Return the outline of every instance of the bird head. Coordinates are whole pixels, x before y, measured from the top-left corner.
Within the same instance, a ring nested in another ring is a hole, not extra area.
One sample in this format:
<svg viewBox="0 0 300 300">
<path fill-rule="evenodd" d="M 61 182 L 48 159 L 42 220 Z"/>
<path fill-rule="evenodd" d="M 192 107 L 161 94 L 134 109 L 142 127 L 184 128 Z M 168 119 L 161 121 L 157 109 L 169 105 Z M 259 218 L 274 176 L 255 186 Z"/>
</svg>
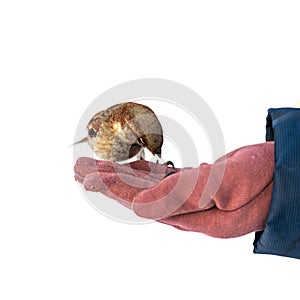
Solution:
<svg viewBox="0 0 300 300">
<path fill-rule="evenodd" d="M 142 147 L 146 148 L 154 155 L 158 155 L 156 156 L 161 157 L 161 149 L 163 142 L 163 136 L 159 134 L 149 133 L 142 136 L 137 139 L 137 143 Z"/>
</svg>

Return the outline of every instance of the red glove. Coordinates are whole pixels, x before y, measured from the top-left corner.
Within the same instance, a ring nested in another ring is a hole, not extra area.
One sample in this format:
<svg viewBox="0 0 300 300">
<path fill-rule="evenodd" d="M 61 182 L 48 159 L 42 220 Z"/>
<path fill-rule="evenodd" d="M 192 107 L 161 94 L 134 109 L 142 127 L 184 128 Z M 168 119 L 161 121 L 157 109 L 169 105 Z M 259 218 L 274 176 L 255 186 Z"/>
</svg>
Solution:
<svg viewBox="0 0 300 300">
<path fill-rule="evenodd" d="M 268 211 L 272 192 L 274 164 L 274 143 L 263 143 L 238 149 L 219 159 L 213 164 L 202 164 L 197 168 L 174 169 L 176 173 L 165 176 L 174 170 L 165 166 L 144 161 L 138 161 L 125 165 L 104 161 L 95 160 L 90 158 L 79 158 L 75 165 L 75 178 L 89 191 L 100 192 L 116 200 L 132 210 L 138 215 L 142 217 L 156 220 L 183 230 L 200 232 L 214 237 L 227 238 L 240 236 L 255 231 L 263 230 Z"/>
</svg>

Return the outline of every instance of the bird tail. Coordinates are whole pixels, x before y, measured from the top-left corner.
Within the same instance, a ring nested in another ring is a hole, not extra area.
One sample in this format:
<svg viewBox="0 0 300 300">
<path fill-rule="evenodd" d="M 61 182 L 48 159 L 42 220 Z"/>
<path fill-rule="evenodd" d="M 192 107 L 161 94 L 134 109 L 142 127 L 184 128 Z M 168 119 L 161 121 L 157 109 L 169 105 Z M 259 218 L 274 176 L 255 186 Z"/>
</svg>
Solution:
<svg viewBox="0 0 300 300">
<path fill-rule="evenodd" d="M 73 147 L 73 146 L 81 143 L 88 142 L 88 138 L 86 137 L 84 137 L 84 138 L 76 142 L 75 142 L 71 145 L 68 147 Z"/>
</svg>

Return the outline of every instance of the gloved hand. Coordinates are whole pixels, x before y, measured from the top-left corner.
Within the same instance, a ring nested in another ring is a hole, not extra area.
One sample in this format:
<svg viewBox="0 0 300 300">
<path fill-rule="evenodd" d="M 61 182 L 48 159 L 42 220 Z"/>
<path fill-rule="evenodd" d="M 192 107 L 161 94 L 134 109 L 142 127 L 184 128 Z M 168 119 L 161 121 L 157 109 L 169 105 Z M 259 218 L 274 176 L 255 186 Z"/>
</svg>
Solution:
<svg viewBox="0 0 300 300">
<path fill-rule="evenodd" d="M 100 192 L 133 210 L 137 215 L 170 225 L 182 230 L 201 232 L 214 237 L 225 238 L 235 237 L 263 229 L 268 212 L 272 192 L 274 164 L 274 145 L 270 142 L 240 148 L 222 157 L 212 164 L 202 164 L 196 168 L 175 169 L 175 173 L 167 176 L 173 169 L 165 166 L 145 161 L 138 161 L 125 165 L 83 157 L 78 159 L 74 167 L 76 180 L 84 185 L 85 190 L 96 192 Z"/>
</svg>

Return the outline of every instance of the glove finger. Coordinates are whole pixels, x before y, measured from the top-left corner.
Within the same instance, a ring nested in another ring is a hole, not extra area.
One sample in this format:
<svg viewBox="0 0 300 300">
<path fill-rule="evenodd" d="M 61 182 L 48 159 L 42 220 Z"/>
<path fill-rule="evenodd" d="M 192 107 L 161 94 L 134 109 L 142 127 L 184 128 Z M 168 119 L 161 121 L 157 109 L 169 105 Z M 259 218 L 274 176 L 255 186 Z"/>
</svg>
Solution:
<svg viewBox="0 0 300 300">
<path fill-rule="evenodd" d="M 74 166 L 75 179 L 80 182 L 82 183 L 86 175 L 92 173 L 96 172 L 97 170 L 96 160 L 93 159 L 88 157 L 81 157 L 79 158 L 78 158 Z"/>
<path fill-rule="evenodd" d="M 84 179 L 83 183 L 84 187 L 87 191 L 100 192 L 105 195 L 116 200 L 127 207 L 131 207 L 131 203 L 135 196 L 139 193 L 145 189 L 155 186 L 159 180 L 151 180 L 126 174 L 115 174 L 107 172 L 95 172 L 87 175 Z"/>
<path fill-rule="evenodd" d="M 134 176 L 144 177 L 156 179 L 162 179 L 169 171 L 174 169 L 159 164 L 153 163 L 146 161 L 137 161 L 127 164 L 121 164 L 108 161 L 98 160 L 86 157 L 80 157 L 76 162 L 75 167 L 74 165 L 75 179 L 80 182 L 83 182 L 84 179 L 88 174 L 96 172 L 106 172 L 111 173 L 126 174 Z"/>
</svg>

